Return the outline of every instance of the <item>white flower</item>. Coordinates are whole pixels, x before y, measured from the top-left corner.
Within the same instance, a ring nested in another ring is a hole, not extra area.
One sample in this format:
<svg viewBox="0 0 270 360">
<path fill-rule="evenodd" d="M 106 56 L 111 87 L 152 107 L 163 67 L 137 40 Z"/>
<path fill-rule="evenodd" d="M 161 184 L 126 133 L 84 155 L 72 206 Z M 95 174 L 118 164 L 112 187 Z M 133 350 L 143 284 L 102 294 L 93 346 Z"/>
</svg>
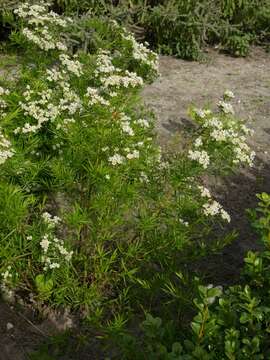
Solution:
<svg viewBox="0 0 270 360">
<path fill-rule="evenodd" d="M 225 221 L 230 222 L 231 220 L 231 218 L 229 214 L 223 209 L 221 209 L 220 214 L 223 220 L 227 220 Z"/>
<path fill-rule="evenodd" d="M 97 66 L 97 68 L 95 71 L 95 75 L 99 76 L 101 74 L 109 74 L 119 70 L 115 68 L 116 67 L 112 64 L 112 60 L 110 56 L 109 57 L 109 53 L 103 50 L 98 54 L 96 62 Z"/>
<path fill-rule="evenodd" d="M 57 263 L 53 262 L 55 263 L 50 263 L 49 266 L 50 269 L 60 268 L 60 264 L 58 263 Z"/>
<path fill-rule="evenodd" d="M 114 87 L 118 88 L 122 86 L 126 88 L 131 87 L 143 86 L 143 79 L 140 77 L 135 73 L 133 73 L 126 71 L 126 76 L 119 75 L 117 74 L 113 74 L 108 77 L 100 79 L 102 83 L 105 88 Z"/>
<path fill-rule="evenodd" d="M 230 136 L 230 132 L 226 130 L 214 129 L 210 134 L 211 137 L 217 141 L 226 141 Z"/>
<path fill-rule="evenodd" d="M 206 114 L 205 110 L 198 108 L 200 109 L 195 108 L 197 109 L 194 109 L 195 114 L 202 119 L 203 119 L 205 118 L 207 114 Z"/>
<path fill-rule="evenodd" d="M 57 69 L 55 68 L 51 68 L 53 69 L 48 69 L 46 70 L 47 76 L 47 80 L 51 82 L 54 81 L 54 82 L 63 81 L 64 79 L 63 73 Z M 26 95 L 25 93 L 24 96 Z"/>
<path fill-rule="evenodd" d="M 137 150 L 132 151 L 134 152 L 129 153 L 126 155 L 127 159 L 132 159 L 139 158 L 139 151 Z"/>
<path fill-rule="evenodd" d="M 189 227 L 189 223 L 186 221 L 185 221 L 181 218 L 179 218 L 179 222 L 183 225 L 187 227 L 188 225 Z"/>
<path fill-rule="evenodd" d="M 231 220 L 230 216 L 222 207 L 217 201 L 213 200 L 212 200 L 210 201 L 209 201 L 203 205 L 203 211 L 206 216 L 213 216 L 220 215 L 222 219 L 228 222 L 232 221 Z M 210 199 L 208 195 L 207 197 Z"/>
<path fill-rule="evenodd" d="M 115 153 L 117 154 L 112 155 L 114 156 L 109 157 L 108 161 L 114 166 L 120 164 L 122 164 L 124 161 L 124 157 L 122 155 Z"/>
<path fill-rule="evenodd" d="M 14 155 L 14 150 L 12 149 L 10 141 L 3 135 L 1 128 L 0 129 L 0 164 L 6 163 L 5 162 L 6 160 L 10 158 Z"/>
<path fill-rule="evenodd" d="M 44 221 L 49 227 L 50 228 L 54 228 L 57 224 L 61 222 L 61 219 L 57 216 L 53 216 L 47 212 L 44 212 L 42 215 L 42 217 Z"/>
<path fill-rule="evenodd" d="M 211 196 L 210 191 L 206 188 L 202 186 L 198 186 L 198 187 L 201 192 L 201 196 L 204 197 L 209 198 L 210 200 Z"/>
<path fill-rule="evenodd" d="M 130 136 L 134 136 L 134 132 L 129 123 L 127 122 L 122 122 L 121 127 L 123 132 L 127 133 Z"/>
<path fill-rule="evenodd" d="M 218 105 L 222 111 L 226 114 L 230 114 L 234 115 L 234 110 L 232 105 L 231 104 L 224 101 L 219 101 Z"/>
<path fill-rule="evenodd" d="M 40 242 L 40 245 L 43 250 L 45 254 L 47 253 L 49 248 L 50 242 L 48 238 L 48 235 L 44 235 L 44 236 Z"/>
<path fill-rule="evenodd" d="M 195 147 L 199 147 L 203 145 L 203 143 L 201 137 L 198 137 L 195 141 L 194 145 Z"/>
<path fill-rule="evenodd" d="M 89 104 L 90 105 L 100 104 L 105 106 L 109 106 L 110 104 L 110 102 L 109 101 L 104 99 L 103 97 L 99 95 L 99 93 L 98 89 L 93 88 L 89 87 L 88 86 L 86 95 L 89 97 L 90 97 Z"/>
<path fill-rule="evenodd" d="M 210 162 L 210 160 L 209 156 L 206 151 L 202 150 L 203 151 L 196 151 L 198 150 L 192 151 L 194 150 L 189 150 L 188 155 L 188 156 L 191 160 L 198 161 L 203 167 L 205 169 L 207 168 Z"/>
<path fill-rule="evenodd" d="M 233 92 L 229 90 L 226 90 L 224 93 L 224 98 L 231 99 L 233 99 L 235 96 Z"/>
<path fill-rule="evenodd" d="M 219 129 L 222 129 L 223 128 L 223 124 L 222 123 L 218 118 L 214 117 L 213 118 L 207 119 L 205 121 L 203 125 L 204 128 L 211 127 Z"/>
<path fill-rule="evenodd" d="M 73 251 L 70 251 L 70 252 L 65 249 L 61 244 L 57 243 L 56 246 L 58 249 L 60 253 L 60 254 L 64 256 L 66 261 L 70 261 L 72 257 L 73 253 Z"/>
<path fill-rule="evenodd" d="M 4 89 L 4 88 L 0 86 L 0 96 L 5 95 L 9 95 L 10 93 L 11 92 L 7 89 Z"/>
<path fill-rule="evenodd" d="M 138 119 L 137 122 L 138 124 L 146 128 L 150 127 L 149 126 L 149 124 L 148 120 L 144 119 Z"/>
<path fill-rule="evenodd" d="M 221 209 L 221 205 L 215 200 L 210 203 L 207 203 L 203 205 L 203 210 L 205 215 L 208 216 L 213 216 L 217 215 L 220 211 Z"/>
<path fill-rule="evenodd" d="M 80 76 L 83 74 L 82 67 L 84 66 L 77 60 L 73 60 L 66 54 L 60 54 L 59 58 L 63 66 L 64 65 L 67 69 L 68 71 L 79 77 Z"/>
<path fill-rule="evenodd" d="M 150 50 L 143 44 L 137 42 L 134 37 L 131 33 L 126 32 L 126 33 L 122 35 L 124 39 L 130 42 L 133 48 L 133 56 L 135 60 L 140 61 L 148 65 L 153 71 L 158 72 L 158 58 L 157 54 L 156 54 Z"/>
</svg>

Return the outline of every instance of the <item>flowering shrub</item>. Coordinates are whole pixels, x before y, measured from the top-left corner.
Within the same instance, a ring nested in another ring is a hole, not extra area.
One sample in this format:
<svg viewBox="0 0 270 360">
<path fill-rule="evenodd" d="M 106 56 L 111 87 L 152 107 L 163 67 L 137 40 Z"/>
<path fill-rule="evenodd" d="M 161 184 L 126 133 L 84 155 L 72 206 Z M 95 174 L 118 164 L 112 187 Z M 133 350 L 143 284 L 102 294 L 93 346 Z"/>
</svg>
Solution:
<svg viewBox="0 0 270 360">
<path fill-rule="evenodd" d="M 217 117 L 208 109 L 191 109 L 191 116 L 201 127 L 199 131 L 199 136 L 195 139 L 194 148 L 189 151 L 189 159 L 196 161 L 206 169 L 210 165 L 211 167 L 211 159 L 208 154 L 211 152 L 216 161 L 220 161 L 223 156 L 233 160 L 228 164 L 230 168 L 234 165 L 245 164 L 252 166 L 255 156 L 255 152 L 250 149 L 246 142 L 246 137 L 253 134 L 253 130 L 248 128 L 242 123 L 234 118 L 234 110 L 232 104 L 228 101 L 235 96 L 231 91 L 225 91 L 223 100 L 219 101 L 218 106 L 220 110 Z"/>
<path fill-rule="evenodd" d="M 114 22 L 104 25 L 81 18 L 83 26 L 90 31 L 92 25 L 99 34 L 98 46 L 91 49 L 78 40 L 75 47 L 76 26 L 71 19 L 56 14 L 45 4 L 31 6 L 25 2 L 15 11 L 18 21 L 11 38 L 23 56 L 23 64 L 17 78 L 7 91 L 7 84 L 2 84 L 0 95 L 4 105 L 1 114 L 1 147 L 2 155 L 0 191 L 7 195 L 0 197 L 5 212 L 0 213 L 0 229 L 3 245 L 0 249 L 2 291 L 6 299 L 14 300 L 24 293 L 24 299 L 39 307 L 45 304 L 70 306 L 93 320 L 115 316 L 120 312 L 128 313 L 133 298 L 129 293 L 139 289 L 150 289 L 155 296 L 158 281 L 166 281 L 191 258 L 205 255 L 206 251 L 216 251 L 232 238 L 227 236 L 223 241 L 211 231 L 211 224 L 221 225 L 231 220 L 230 216 L 201 184 L 200 179 L 204 173 L 218 173 L 243 164 L 251 165 L 254 156 L 245 141 L 250 131 L 239 121 L 233 117 L 232 106 L 225 102 L 220 105 L 221 110 L 215 114 L 208 109 L 192 110 L 192 116 L 198 124 L 191 144 L 180 154 L 164 153 L 155 142 L 153 117 L 142 105 L 138 95 L 143 84 L 157 74 L 157 55 L 135 40 L 133 36 Z M 159 278 L 157 269 L 162 269 L 163 278 Z M 108 28 L 115 37 L 112 44 Z M 233 94 L 226 92 L 224 101 Z"/>
</svg>

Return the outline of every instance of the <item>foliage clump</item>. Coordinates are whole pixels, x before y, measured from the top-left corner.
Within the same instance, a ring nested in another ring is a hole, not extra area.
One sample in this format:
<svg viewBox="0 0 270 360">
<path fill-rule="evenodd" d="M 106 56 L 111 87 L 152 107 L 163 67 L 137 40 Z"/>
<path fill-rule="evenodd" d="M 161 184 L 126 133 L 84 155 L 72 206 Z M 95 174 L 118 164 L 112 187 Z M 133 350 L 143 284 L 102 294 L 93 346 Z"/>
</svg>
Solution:
<svg viewBox="0 0 270 360">
<path fill-rule="evenodd" d="M 148 41 L 154 49 L 162 53 L 173 55 L 186 59 L 198 59 L 204 46 L 218 44 L 223 49 L 236 56 L 247 56 L 251 42 L 265 44 L 269 43 L 270 5 L 269 0 L 197 0 L 171 0 L 167 1 L 139 0 L 102 1 L 90 0 L 83 1 L 73 0 L 68 1 L 62 0 L 56 0 L 55 3 L 59 10 L 69 13 L 76 13 L 80 14 L 88 12 L 95 14 L 113 18 L 129 26 L 131 30 L 137 34 L 138 38 Z"/>
<path fill-rule="evenodd" d="M 141 325 L 143 336 L 137 338 L 126 333 L 117 338 L 122 354 L 123 359 L 184 359 L 188 360 L 197 359 L 267 359 L 270 355 L 269 337 L 270 325 L 269 286 L 269 272 L 270 258 L 269 254 L 270 214 L 270 196 L 264 193 L 257 196 L 260 200 L 258 209 L 250 211 L 252 222 L 259 233 L 264 247 L 263 252 L 248 252 L 246 256 L 242 275 L 241 284 L 225 288 L 219 286 L 215 287 L 211 284 L 202 286 L 197 278 L 197 294 L 194 300 L 194 305 L 197 312 L 191 323 L 191 327 L 184 332 L 178 331 L 182 327 L 174 319 L 169 322 L 164 322 L 158 317 L 154 317 L 148 314 Z"/>
</svg>

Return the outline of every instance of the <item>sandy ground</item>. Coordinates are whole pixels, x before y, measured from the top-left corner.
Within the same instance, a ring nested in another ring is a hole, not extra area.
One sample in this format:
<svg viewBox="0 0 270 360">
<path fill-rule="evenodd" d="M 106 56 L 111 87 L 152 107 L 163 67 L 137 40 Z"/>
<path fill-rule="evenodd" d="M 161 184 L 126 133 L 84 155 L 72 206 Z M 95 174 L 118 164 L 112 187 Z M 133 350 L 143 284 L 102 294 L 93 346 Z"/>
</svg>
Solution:
<svg viewBox="0 0 270 360">
<path fill-rule="evenodd" d="M 205 62 L 189 62 L 165 56 L 160 58 L 160 69 L 161 77 L 151 85 L 146 87 L 143 93 L 147 104 L 156 112 L 158 120 L 157 128 L 163 139 L 168 140 L 174 132 L 181 129 L 183 124 L 187 118 L 187 109 L 192 103 L 199 107 L 207 103 L 214 104 L 218 101 L 226 89 L 232 90 L 236 94 L 235 106 L 235 110 L 240 117 L 246 120 L 256 131 L 254 138 L 255 144 L 263 149 L 270 145 L 270 124 L 269 120 L 270 102 L 270 55 L 259 48 L 254 48 L 248 58 L 234 58 L 223 55 L 211 50 L 206 56 Z"/>
<path fill-rule="evenodd" d="M 255 133 L 250 143 L 257 153 L 256 166 L 252 169 L 243 169 L 240 174 L 223 179 L 206 179 L 217 198 L 231 215 L 232 221 L 227 230 L 236 229 L 239 235 L 236 241 L 225 249 L 220 255 L 198 265 L 208 269 L 209 280 L 220 284 L 231 284 L 239 279 L 239 274 L 243 261 L 243 257 L 247 250 L 259 248 L 255 235 L 251 228 L 245 212 L 246 208 L 254 208 L 257 203 L 256 194 L 263 191 L 270 192 L 270 55 L 259 48 L 253 48 L 248 58 L 233 58 L 210 50 L 203 63 L 189 62 L 165 56 L 161 57 L 160 62 L 161 77 L 152 84 L 144 89 L 143 93 L 146 103 L 157 115 L 157 129 L 160 143 L 165 146 L 176 133 L 185 132 L 190 120 L 187 114 L 188 107 L 192 104 L 200 107 L 206 104 L 215 105 L 227 88 L 235 93 L 234 107 L 238 116 L 246 121 L 248 125 L 254 129 Z"/>
<path fill-rule="evenodd" d="M 238 239 L 224 250 L 221 254 L 196 265 L 198 269 L 208 270 L 208 280 L 218 284 L 229 284 L 238 280 L 244 254 L 249 249 L 257 249 L 255 237 L 245 214 L 245 209 L 256 206 L 256 193 L 263 191 L 270 191 L 270 123 L 269 119 L 270 111 L 270 55 L 255 47 L 249 57 L 245 59 L 228 57 L 213 51 L 206 54 L 206 59 L 203 63 L 185 61 L 168 57 L 161 57 L 160 64 L 161 78 L 151 85 L 146 87 L 143 93 L 146 104 L 157 114 L 157 129 L 161 143 L 165 145 L 176 132 L 184 132 L 189 121 L 187 114 L 187 108 L 192 103 L 201 106 L 207 103 L 216 103 L 227 88 L 236 93 L 235 108 L 240 117 L 246 119 L 249 125 L 255 129 L 255 135 L 251 143 L 256 150 L 258 155 L 256 167 L 250 171 L 243 170 L 241 174 L 225 179 L 211 179 L 210 184 L 217 198 L 231 214 L 232 222 L 228 230 L 236 228 L 239 233 Z M 29 352 L 35 349 L 51 332 L 45 323 L 37 323 L 33 314 L 26 316 L 21 312 L 11 308 L 0 302 L 0 360 L 24 360 L 29 359 Z M 102 359 L 92 345 L 88 351 L 78 355 L 77 359 Z M 6 329 L 8 322 L 15 326 L 11 330 Z M 3 75 L 3 66 L 1 66 L 0 75 Z"/>
</svg>

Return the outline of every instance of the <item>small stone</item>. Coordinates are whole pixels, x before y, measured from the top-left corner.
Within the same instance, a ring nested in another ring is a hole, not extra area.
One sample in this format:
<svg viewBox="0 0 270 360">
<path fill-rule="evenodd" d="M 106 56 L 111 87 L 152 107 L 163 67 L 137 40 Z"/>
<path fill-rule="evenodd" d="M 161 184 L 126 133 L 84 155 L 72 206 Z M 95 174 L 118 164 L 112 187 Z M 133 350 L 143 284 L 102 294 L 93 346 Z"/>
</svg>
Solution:
<svg viewBox="0 0 270 360">
<path fill-rule="evenodd" d="M 15 326 L 11 323 L 9 321 L 6 325 L 7 331 L 9 331 L 13 329 L 14 327 Z"/>
</svg>

